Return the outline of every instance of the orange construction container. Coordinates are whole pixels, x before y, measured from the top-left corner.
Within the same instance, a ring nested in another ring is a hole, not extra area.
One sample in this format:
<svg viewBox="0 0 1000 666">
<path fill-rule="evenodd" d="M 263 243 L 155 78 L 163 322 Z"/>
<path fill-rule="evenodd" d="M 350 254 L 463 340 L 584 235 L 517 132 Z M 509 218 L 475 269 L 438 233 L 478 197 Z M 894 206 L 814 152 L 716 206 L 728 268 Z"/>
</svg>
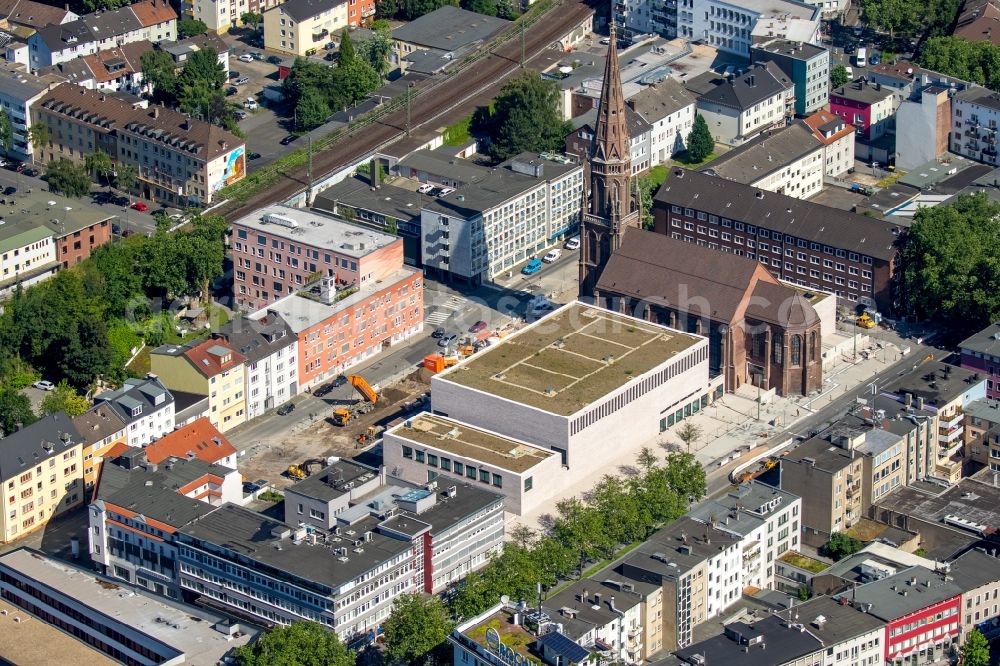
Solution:
<svg viewBox="0 0 1000 666">
<path fill-rule="evenodd" d="M 435 374 L 442 372 L 446 368 L 444 357 L 440 354 L 428 354 L 423 361 L 423 367 Z"/>
</svg>

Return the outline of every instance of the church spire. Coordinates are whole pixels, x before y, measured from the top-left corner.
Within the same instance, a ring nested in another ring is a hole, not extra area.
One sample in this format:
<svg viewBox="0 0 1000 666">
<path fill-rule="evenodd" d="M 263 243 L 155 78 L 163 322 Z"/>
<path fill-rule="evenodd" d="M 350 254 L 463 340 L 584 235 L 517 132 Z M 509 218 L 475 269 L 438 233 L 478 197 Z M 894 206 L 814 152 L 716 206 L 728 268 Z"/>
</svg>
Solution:
<svg viewBox="0 0 1000 666">
<path fill-rule="evenodd" d="M 615 21 L 613 14 L 610 26 L 610 41 L 597 117 L 592 158 L 608 161 L 627 160 L 630 141 L 625 112 L 625 102 L 622 89 L 619 61 L 617 51 L 617 42 Z"/>
</svg>

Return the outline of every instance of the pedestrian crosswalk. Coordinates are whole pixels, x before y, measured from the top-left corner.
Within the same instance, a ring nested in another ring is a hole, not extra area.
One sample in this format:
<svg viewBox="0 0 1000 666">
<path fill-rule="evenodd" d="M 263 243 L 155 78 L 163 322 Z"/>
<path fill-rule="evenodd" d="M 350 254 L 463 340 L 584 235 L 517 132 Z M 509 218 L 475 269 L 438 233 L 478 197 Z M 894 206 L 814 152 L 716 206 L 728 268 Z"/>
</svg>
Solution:
<svg viewBox="0 0 1000 666">
<path fill-rule="evenodd" d="M 451 296 L 444 303 L 428 305 L 425 311 L 425 323 L 433 325 L 438 325 L 442 324 L 464 305 L 466 299 L 456 296 Z"/>
</svg>

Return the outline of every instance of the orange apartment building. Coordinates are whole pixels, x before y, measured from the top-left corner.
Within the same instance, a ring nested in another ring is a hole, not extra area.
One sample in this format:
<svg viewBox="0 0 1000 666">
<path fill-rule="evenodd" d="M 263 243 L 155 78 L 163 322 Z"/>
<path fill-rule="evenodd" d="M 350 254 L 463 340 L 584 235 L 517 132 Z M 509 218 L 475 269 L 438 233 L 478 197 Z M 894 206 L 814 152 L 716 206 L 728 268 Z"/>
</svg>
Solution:
<svg viewBox="0 0 1000 666">
<path fill-rule="evenodd" d="M 380 282 L 383 289 L 389 288 L 384 280 L 395 273 L 403 264 L 403 242 L 401 238 L 331 216 L 280 205 L 270 205 L 235 221 L 231 226 L 234 269 L 233 297 L 238 307 L 246 312 L 255 312 L 282 298 L 298 292 L 324 275 L 332 275 L 339 295 L 352 290 L 372 291 L 370 287 Z"/>
<path fill-rule="evenodd" d="M 251 315 L 251 319 L 259 319 L 269 314 L 283 317 L 297 337 L 299 389 L 303 390 L 340 374 L 352 366 L 422 331 L 423 303 L 423 276 L 421 272 L 403 265 L 402 243 L 394 245 L 398 249 L 396 269 L 355 289 L 347 286 L 338 287 L 337 279 L 333 273 L 321 277 L 295 293 L 279 300 Z"/>
<path fill-rule="evenodd" d="M 125 445 L 127 437 L 127 425 L 106 403 L 98 403 L 85 413 L 72 418 L 73 423 L 82 438 L 84 467 L 84 484 L 87 491 L 93 488 L 100 473 L 102 461 L 117 444 Z"/>
</svg>

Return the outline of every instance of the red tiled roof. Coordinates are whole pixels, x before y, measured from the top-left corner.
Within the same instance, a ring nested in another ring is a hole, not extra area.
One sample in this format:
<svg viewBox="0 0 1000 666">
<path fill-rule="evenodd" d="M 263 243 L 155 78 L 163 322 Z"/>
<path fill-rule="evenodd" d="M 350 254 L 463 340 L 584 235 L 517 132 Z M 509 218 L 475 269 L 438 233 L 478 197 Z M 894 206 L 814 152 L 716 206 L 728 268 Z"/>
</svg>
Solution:
<svg viewBox="0 0 1000 666">
<path fill-rule="evenodd" d="M 167 0 L 148 0 L 130 5 L 132 10 L 144 27 L 149 27 L 161 23 L 177 19 L 178 16 Z"/>
<path fill-rule="evenodd" d="M 190 348 L 184 352 L 185 357 L 193 364 L 200 373 L 207 377 L 211 377 L 219 374 L 245 362 L 245 357 L 234 350 L 221 339 L 210 339 Z"/>
<path fill-rule="evenodd" d="M 106 83 L 122 77 L 133 74 L 141 70 L 140 60 L 142 53 L 153 50 L 153 43 L 144 40 L 124 45 L 117 48 L 101 51 L 95 54 L 82 56 L 88 67 L 98 82 Z M 113 72 L 109 70 L 109 65 L 119 63 L 125 65 Z"/>
<path fill-rule="evenodd" d="M 817 140 L 827 145 L 831 144 L 845 136 L 854 134 L 856 130 L 855 126 L 844 123 L 840 117 L 830 112 L 824 111 L 820 111 L 802 120 L 812 131 Z M 842 129 L 827 138 L 820 129 L 822 126 L 834 121 L 839 121 L 843 123 Z"/>
<path fill-rule="evenodd" d="M 236 453 L 235 447 L 212 425 L 207 417 L 203 417 L 177 430 L 146 446 L 145 451 L 149 463 L 158 464 L 169 457 L 182 458 L 197 458 L 207 463 L 214 463 Z"/>
</svg>

